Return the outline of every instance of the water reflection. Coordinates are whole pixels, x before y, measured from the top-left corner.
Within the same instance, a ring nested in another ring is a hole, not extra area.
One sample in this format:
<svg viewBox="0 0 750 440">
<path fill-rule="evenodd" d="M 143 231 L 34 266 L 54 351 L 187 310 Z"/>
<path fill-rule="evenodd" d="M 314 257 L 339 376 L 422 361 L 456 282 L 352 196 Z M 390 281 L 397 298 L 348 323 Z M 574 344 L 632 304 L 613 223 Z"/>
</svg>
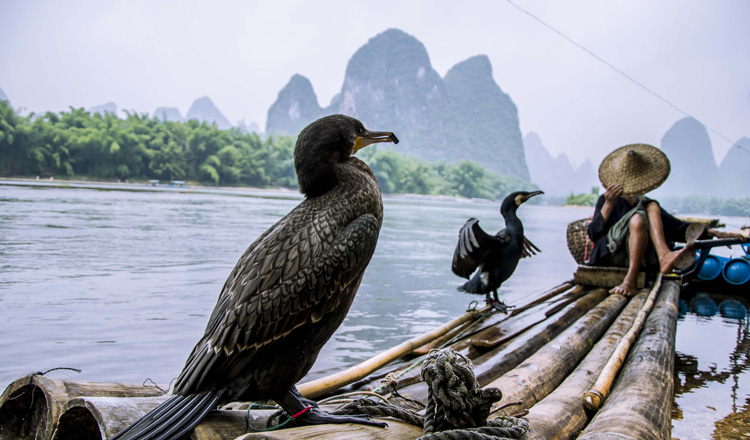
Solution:
<svg viewBox="0 0 750 440">
<path fill-rule="evenodd" d="M 745 438 L 750 432 L 750 417 L 750 328 L 748 324 L 748 300 L 742 296 L 731 296 L 685 289 L 680 301 L 678 330 L 676 340 L 675 379 L 675 398 L 673 410 L 673 437 L 681 439 L 706 439 Z"/>
</svg>

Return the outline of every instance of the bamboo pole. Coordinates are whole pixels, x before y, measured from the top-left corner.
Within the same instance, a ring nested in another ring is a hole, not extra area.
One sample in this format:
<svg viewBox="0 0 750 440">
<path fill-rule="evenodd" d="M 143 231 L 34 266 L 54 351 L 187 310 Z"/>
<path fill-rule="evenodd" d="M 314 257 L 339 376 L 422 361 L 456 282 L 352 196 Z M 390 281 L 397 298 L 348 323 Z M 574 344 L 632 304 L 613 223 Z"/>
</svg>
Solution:
<svg viewBox="0 0 750 440">
<path fill-rule="evenodd" d="M 562 298 L 558 298 L 557 301 L 550 303 L 543 313 L 538 313 L 538 310 L 530 311 L 510 316 L 506 321 L 494 326 L 485 329 L 469 338 L 467 338 L 463 344 L 459 344 L 453 349 L 459 352 L 464 352 L 463 348 L 468 345 L 476 347 L 488 348 L 492 348 L 512 338 L 518 334 L 543 321 L 558 311 L 564 308 L 571 303 L 578 300 L 584 292 L 583 286 L 577 286 Z"/>
<path fill-rule="evenodd" d="M 164 394 L 158 389 L 136 384 L 104 383 L 56 379 L 40 373 L 31 373 L 11 383 L 0 397 L 0 433 L 3 438 L 31 438 L 43 440 L 51 439 L 68 400 L 82 396 L 106 396 L 119 397 L 134 396 L 141 397 L 154 396 Z"/>
<path fill-rule="evenodd" d="M 672 395 L 674 387 L 673 375 L 675 348 L 674 341 L 677 323 L 680 284 L 673 281 L 666 281 L 638 339 L 631 351 L 610 395 L 607 400 L 578 438 L 580 440 L 593 440 L 618 438 L 635 438 L 643 440 L 670 440 Z"/>
<path fill-rule="evenodd" d="M 553 297 L 563 294 L 572 287 L 568 281 L 540 294 L 508 315 L 496 313 L 485 319 L 483 328 L 475 332 L 467 332 L 462 339 L 448 346 L 473 360 L 485 352 L 487 348 L 493 348 L 511 339 L 548 318 L 548 311 L 562 301 L 567 304 L 570 296 L 578 298 L 578 293 L 582 291 L 582 286 L 575 286 L 562 297 L 552 300 Z M 403 373 L 412 367 L 412 362 L 402 363 L 389 371 L 382 372 L 368 377 L 364 380 L 353 384 L 349 391 L 360 390 L 374 390 L 381 386 L 383 379 L 388 375 L 398 377 L 398 381 L 395 385 L 396 390 L 422 381 L 419 369 L 415 368 Z M 482 350 L 476 349 L 474 344 Z"/>
<path fill-rule="evenodd" d="M 473 310 L 450 322 L 420 336 L 413 338 L 394 347 L 359 364 L 338 373 L 301 384 L 297 388 L 303 396 L 313 399 L 361 379 L 394 360 L 411 352 L 415 349 L 445 334 L 456 327 L 476 319 L 488 311 L 490 307 L 486 307 L 480 310 Z"/>
<path fill-rule="evenodd" d="M 631 328 L 620 342 L 599 376 L 593 387 L 586 392 L 583 397 L 585 406 L 588 410 L 595 411 L 599 409 L 604 401 L 633 343 L 640 332 L 643 325 L 653 306 L 662 284 L 662 277 L 660 273 L 656 282 L 652 288 L 644 304 L 638 314 Z"/>
<path fill-rule="evenodd" d="M 250 433 L 240 436 L 235 440 L 307 440 L 330 439 L 365 440 L 413 440 L 421 436 L 423 432 L 421 428 L 390 418 L 373 418 L 377 420 L 388 423 L 388 428 L 381 428 L 357 424 L 323 425 L 308 426 L 261 433 Z"/>
<path fill-rule="evenodd" d="M 464 332 L 464 340 L 467 341 L 464 345 L 459 344 L 452 347 L 459 352 L 471 346 L 471 339 L 467 339 L 467 336 L 478 335 L 475 339 L 481 340 L 486 339 L 485 334 L 500 325 L 506 321 L 512 320 L 518 315 L 571 289 L 573 285 L 571 281 L 567 281 L 552 288 L 542 292 L 536 295 L 532 295 L 523 302 L 511 310 L 509 314 L 505 315 L 498 313 L 493 314 L 485 319 L 472 324 L 467 324 L 467 327 L 474 327 L 471 331 Z M 441 338 L 416 350 L 414 354 L 426 354 L 431 349 L 439 346 L 450 339 L 449 335 L 446 335 Z"/>
<path fill-rule="evenodd" d="M 551 340 L 606 297 L 608 295 L 605 289 L 596 289 L 551 317 L 546 321 L 536 325 L 514 339 L 503 344 L 474 360 L 474 370 L 478 384 L 483 386 L 514 368 Z M 427 395 L 427 385 L 421 382 L 398 389 L 400 394 L 414 400 L 425 402 Z"/>
<path fill-rule="evenodd" d="M 493 405 L 494 408 L 499 408 L 511 402 L 522 401 L 520 405 L 507 406 L 495 413 L 492 417 L 509 416 L 521 410 L 529 408 L 552 392 L 578 364 L 619 314 L 628 300 L 623 295 L 610 295 L 600 303 L 517 367 L 486 385 L 491 388 L 499 388 L 503 394 L 502 399 Z"/>
<path fill-rule="evenodd" d="M 51 440 L 97 440 L 110 438 L 130 425 L 154 408 L 166 400 L 170 396 L 166 395 L 147 397 L 95 397 L 87 396 L 77 397 L 66 401 Z"/>
<path fill-rule="evenodd" d="M 589 420 L 589 414 L 585 410 L 580 396 L 593 385 L 599 374 L 624 335 L 630 328 L 649 291 L 643 290 L 631 299 L 620 314 L 617 319 L 576 368 L 554 391 L 530 409 L 529 414 L 525 417 L 529 422 L 530 427 L 525 436 L 525 440 L 568 440 L 577 436 Z"/>
<path fill-rule="evenodd" d="M 476 381 L 483 386 L 514 368 L 563 331 L 608 296 L 606 289 L 596 289 L 591 291 L 577 301 L 570 304 L 549 319 L 533 327 L 521 335 L 474 360 Z"/>
</svg>

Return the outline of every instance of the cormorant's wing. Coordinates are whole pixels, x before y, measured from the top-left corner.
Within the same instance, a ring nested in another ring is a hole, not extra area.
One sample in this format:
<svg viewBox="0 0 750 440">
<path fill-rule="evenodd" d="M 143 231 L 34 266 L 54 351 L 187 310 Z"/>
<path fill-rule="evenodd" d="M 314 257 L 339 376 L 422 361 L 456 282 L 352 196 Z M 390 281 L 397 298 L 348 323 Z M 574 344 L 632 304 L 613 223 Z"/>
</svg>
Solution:
<svg viewBox="0 0 750 440">
<path fill-rule="evenodd" d="M 523 249 L 521 258 L 530 257 L 541 251 L 540 249 L 524 236 L 523 239 Z"/>
<path fill-rule="evenodd" d="M 379 231 L 379 223 L 373 215 L 365 214 L 355 219 L 343 228 L 328 223 L 325 217 L 318 217 L 311 224 L 308 212 L 294 210 L 255 241 L 245 252 L 226 281 L 202 338 L 195 347 L 175 385 L 175 394 L 200 393 L 204 386 L 237 376 L 257 352 L 270 343 L 282 338 L 301 325 L 320 320 L 325 314 L 342 307 L 348 308 L 366 267 L 374 251 Z"/>
<path fill-rule="evenodd" d="M 492 236 L 483 231 L 478 224 L 478 220 L 470 217 L 460 230 L 457 246 L 454 252 L 452 264 L 452 271 L 458 276 L 468 279 L 471 275 L 482 262 L 492 248 L 497 246 L 501 246 L 507 243 L 509 237 L 502 231 L 495 236 Z"/>
</svg>

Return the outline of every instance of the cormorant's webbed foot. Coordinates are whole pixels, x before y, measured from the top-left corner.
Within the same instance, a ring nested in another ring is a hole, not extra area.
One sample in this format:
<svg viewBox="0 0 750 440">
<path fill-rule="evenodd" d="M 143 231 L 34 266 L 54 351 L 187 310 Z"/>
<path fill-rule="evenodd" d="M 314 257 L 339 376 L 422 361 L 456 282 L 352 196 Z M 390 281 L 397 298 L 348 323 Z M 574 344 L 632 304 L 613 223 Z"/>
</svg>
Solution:
<svg viewBox="0 0 750 440">
<path fill-rule="evenodd" d="M 308 425 L 354 423 L 384 428 L 389 426 L 383 422 L 373 421 L 369 415 L 335 415 L 327 413 L 319 409 L 317 403 L 301 396 L 296 387 L 292 387 L 281 399 L 277 401 L 287 414 L 291 415 L 294 419 L 293 426 Z"/>
<path fill-rule="evenodd" d="M 315 409 L 316 410 L 311 410 L 294 420 L 301 425 L 336 424 L 352 423 L 356 424 L 360 424 L 383 428 L 388 427 L 387 423 L 372 420 L 369 415 L 334 415 Z"/>
<path fill-rule="evenodd" d="M 492 295 L 488 292 L 486 295 L 486 300 L 487 304 L 492 306 L 496 310 L 502 313 L 507 314 L 508 310 L 511 306 L 507 306 L 503 301 L 499 300 L 496 290 Z"/>
</svg>

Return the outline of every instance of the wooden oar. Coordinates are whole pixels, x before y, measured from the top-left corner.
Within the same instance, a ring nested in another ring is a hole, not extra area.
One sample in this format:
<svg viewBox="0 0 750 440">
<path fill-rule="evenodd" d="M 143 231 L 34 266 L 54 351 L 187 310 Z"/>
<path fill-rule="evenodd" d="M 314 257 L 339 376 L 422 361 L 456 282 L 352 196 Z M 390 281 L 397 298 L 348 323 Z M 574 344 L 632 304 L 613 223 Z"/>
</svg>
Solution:
<svg viewBox="0 0 750 440">
<path fill-rule="evenodd" d="M 595 411 L 599 409 L 607 396 L 618 373 L 624 362 L 629 350 L 642 328 L 643 324 L 648 316 L 653 306 L 662 283 L 662 276 L 660 273 L 644 304 L 636 317 L 635 321 L 630 329 L 620 342 L 599 376 L 593 387 L 583 395 L 584 405 L 588 410 Z"/>
<path fill-rule="evenodd" d="M 456 327 L 479 318 L 492 308 L 486 307 L 479 310 L 471 310 L 460 317 L 448 323 L 422 335 L 411 339 L 396 346 L 359 364 L 338 373 L 298 385 L 298 389 L 303 396 L 313 399 L 361 379 L 387 364 L 411 352 L 415 349 L 449 332 Z"/>
</svg>

